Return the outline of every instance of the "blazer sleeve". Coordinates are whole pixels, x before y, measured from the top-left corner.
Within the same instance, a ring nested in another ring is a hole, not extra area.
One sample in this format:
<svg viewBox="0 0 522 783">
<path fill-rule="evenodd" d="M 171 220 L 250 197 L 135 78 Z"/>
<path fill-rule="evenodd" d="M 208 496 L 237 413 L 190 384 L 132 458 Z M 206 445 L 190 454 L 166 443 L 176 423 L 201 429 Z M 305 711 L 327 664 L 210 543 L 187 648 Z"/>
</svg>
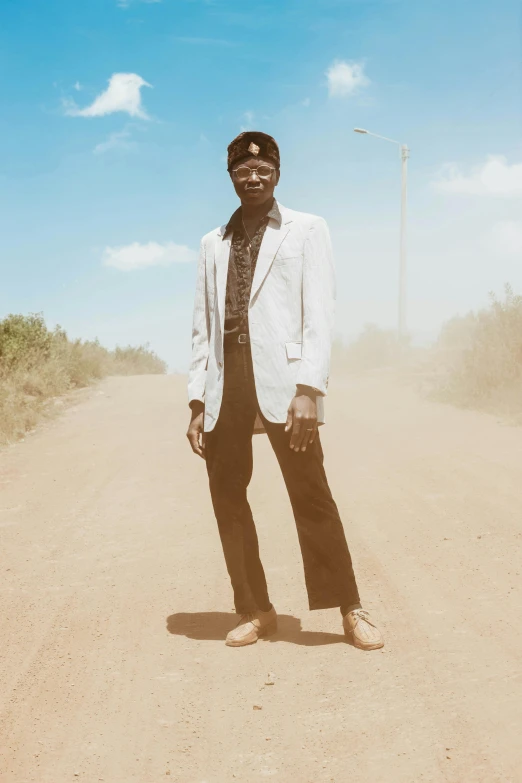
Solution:
<svg viewBox="0 0 522 783">
<path fill-rule="evenodd" d="M 204 402 L 207 366 L 209 351 L 210 321 L 207 296 L 206 273 L 206 252 L 204 239 L 202 240 L 199 255 L 196 288 L 193 313 L 192 338 L 192 355 L 188 378 L 188 392 L 189 404 L 194 401 Z"/>
<path fill-rule="evenodd" d="M 296 384 L 314 387 L 321 395 L 326 395 L 329 375 L 331 347 L 333 336 L 336 291 L 335 274 L 332 249 L 329 231 L 326 221 L 321 218 L 316 218 L 311 225 L 305 239 L 303 262 L 302 302 L 303 306 L 303 329 L 301 362 L 298 370 Z"/>
</svg>

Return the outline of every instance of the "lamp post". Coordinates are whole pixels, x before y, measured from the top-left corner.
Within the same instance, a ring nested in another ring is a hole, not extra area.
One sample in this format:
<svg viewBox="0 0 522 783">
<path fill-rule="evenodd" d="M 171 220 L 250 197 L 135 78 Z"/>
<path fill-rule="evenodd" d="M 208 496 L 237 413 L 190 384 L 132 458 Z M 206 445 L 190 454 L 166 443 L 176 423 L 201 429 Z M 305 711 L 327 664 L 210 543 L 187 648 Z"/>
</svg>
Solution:
<svg viewBox="0 0 522 783">
<path fill-rule="evenodd" d="M 354 132 L 369 135 L 397 145 L 400 149 L 402 165 L 401 170 L 401 209 L 400 242 L 399 283 L 398 320 L 398 333 L 399 339 L 402 343 L 406 336 L 407 327 L 406 308 L 406 228 L 407 206 L 407 162 L 409 157 L 410 151 L 407 145 L 360 128 L 354 128 Z"/>
</svg>

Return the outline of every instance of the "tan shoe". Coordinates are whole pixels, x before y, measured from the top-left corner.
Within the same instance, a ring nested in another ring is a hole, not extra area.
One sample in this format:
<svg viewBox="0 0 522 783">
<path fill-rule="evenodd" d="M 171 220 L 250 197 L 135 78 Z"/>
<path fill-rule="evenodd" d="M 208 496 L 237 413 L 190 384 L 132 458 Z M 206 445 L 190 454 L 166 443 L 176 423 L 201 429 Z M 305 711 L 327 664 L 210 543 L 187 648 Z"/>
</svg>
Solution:
<svg viewBox="0 0 522 783">
<path fill-rule="evenodd" d="M 226 637 L 226 646 L 239 647 L 255 643 L 260 638 L 269 636 L 273 634 L 277 631 L 277 615 L 273 606 L 267 613 L 260 610 L 255 612 L 242 615 L 237 625 Z"/>
<path fill-rule="evenodd" d="M 370 621 L 368 612 L 362 609 L 356 609 L 347 613 L 343 619 L 343 623 L 345 634 L 353 645 L 359 649 L 368 650 L 374 650 L 384 647 L 384 641 L 381 633 L 375 625 Z"/>
</svg>

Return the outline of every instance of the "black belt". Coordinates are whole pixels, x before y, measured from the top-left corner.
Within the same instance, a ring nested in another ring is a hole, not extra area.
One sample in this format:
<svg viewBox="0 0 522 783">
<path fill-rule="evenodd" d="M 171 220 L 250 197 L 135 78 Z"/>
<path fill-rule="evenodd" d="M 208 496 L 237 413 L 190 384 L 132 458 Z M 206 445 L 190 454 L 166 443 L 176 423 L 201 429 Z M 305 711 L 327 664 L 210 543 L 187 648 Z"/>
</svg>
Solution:
<svg viewBox="0 0 522 783">
<path fill-rule="evenodd" d="M 249 345 L 250 343 L 250 336 L 246 333 L 232 333 L 224 335 L 224 350 L 227 351 L 238 349 L 240 346 Z"/>
</svg>

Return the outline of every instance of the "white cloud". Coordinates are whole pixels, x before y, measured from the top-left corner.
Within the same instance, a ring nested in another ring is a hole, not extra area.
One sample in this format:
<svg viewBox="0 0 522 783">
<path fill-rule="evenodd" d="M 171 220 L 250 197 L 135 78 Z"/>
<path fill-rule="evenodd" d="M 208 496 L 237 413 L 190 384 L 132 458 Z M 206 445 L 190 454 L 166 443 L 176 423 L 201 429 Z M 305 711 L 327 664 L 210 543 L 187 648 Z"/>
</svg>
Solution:
<svg viewBox="0 0 522 783">
<path fill-rule="evenodd" d="M 491 250 L 505 256 L 509 256 L 513 255 L 522 257 L 522 221 L 512 220 L 498 221 L 492 228 L 490 236 L 490 240 Z"/>
<path fill-rule="evenodd" d="M 522 163 L 509 165 L 505 156 L 496 156 L 490 155 L 484 164 L 472 168 L 471 173 L 466 176 L 456 164 L 446 164 L 442 169 L 438 180 L 432 183 L 436 190 L 440 192 L 473 195 L 486 195 L 508 197 L 522 197 Z"/>
<path fill-rule="evenodd" d="M 341 97 L 353 95 L 360 91 L 361 89 L 370 84 L 370 81 L 364 72 L 364 65 L 361 63 L 341 61 L 335 61 L 326 72 L 328 83 L 328 89 L 330 97 Z"/>
<path fill-rule="evenodd" d="M 82 86 L 79 81 L 77 81 L 74 86 L 74 88 L 76 91 L 80 91 L 83 89 Z"/>
<path fill-rule="evenodd" d="M 110 78 L 108 88 L 98 96 L 90 106 L 79 109 L 73 101 L 69 100 L 65 102 L 66 113 L 70 116 L 93 117 L 99 117 L 118 112 L 126 112 L 131 116 L 150 119 L 142 107 L 141 98 L 141 88 L 145 86 L 151 86 L 138 75 L 133 73 L 115 73 Z"/>
<path fill-rule="evenodd" d="M 121 131 L 115 132 L 110 134 L 106 141 L 100 143 L 94 148 L 93 152 L 96 154 L 102 154 L 112 150 L 129 151 L 136 148 L 136 143 L 131 140 L 131 134 L 129 129 L 124 129 Z"/>
<path fill-rule="evenodd" d="M 137 242 L 124 246 L 112 247 L 107 245 L 103 254 L 103 261 L 104 265 L 125 271 L 156 266 L 167 266 L 178 263 L 187 263 L 196 260 L 198 254 L 186 246 L 170 242 L 160 243 L 151 241 L 143 244 Z"/>
</svg>

